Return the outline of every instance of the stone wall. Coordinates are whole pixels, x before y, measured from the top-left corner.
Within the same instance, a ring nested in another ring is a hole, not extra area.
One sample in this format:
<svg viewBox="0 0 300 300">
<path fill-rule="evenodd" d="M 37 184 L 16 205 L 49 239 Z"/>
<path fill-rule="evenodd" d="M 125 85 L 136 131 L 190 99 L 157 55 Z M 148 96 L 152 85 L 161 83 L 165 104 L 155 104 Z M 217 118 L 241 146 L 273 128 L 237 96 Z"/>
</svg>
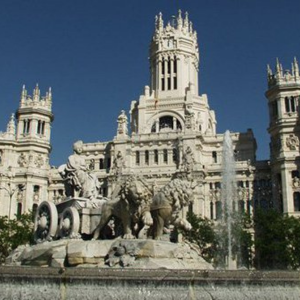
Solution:
<svg viewBox="0 0 300 300">
<path fill-rule="evenodd" d="M 139 299 L 198 299 L 232 300 L 237 299 L 287 299 L 291 300 L 300 298 L 300 272 L 276 271 L 269 272 L 249 271 L 224 271 L 190 270 L 146 270 L 91 268 L 50 268 L 28 267 L 0 267 L 0 299 L 52 299 L 102 299 L 109 300 L 128 299 L 132 300 Z"/>
</svg>

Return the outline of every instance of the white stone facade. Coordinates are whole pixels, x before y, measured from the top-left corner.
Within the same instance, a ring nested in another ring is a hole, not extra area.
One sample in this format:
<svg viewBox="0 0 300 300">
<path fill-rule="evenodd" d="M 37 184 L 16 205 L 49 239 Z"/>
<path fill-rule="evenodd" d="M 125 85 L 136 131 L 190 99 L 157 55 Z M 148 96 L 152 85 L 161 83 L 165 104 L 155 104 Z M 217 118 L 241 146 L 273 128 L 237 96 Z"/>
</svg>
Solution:
<svg viewBox="0 0 300 300">
<path fill-rule="evenodd" d="M 161 14 L 156 18 L 155 30 L 150 47 L 150 82 L 138 100 L 131 102 L 129 114 L 122 110 L 117 121 L 116 136 L 110 142 L 99 142 L 84 144 L 82 153 L 90 170 L 97 176 L 102 185 L 103 196 L 110 196 L 119 177 L 134 174 L 142 176 L 155 191 L 170 181 L 175 174 L 187 174 L 195 181 L 195 201 L 192 208 L 195 213 L 213 219 L 217 218 L 221 210 L 222 152 L 223 134 L 217 134 L 215 112 L 210 109 L 207 95 L 200 95 L 198 89 L 199 53 L 196 31 L 193 29 L 187 13 L 183 16 L 179 10 L 177 18 L 165 25 Z M 299 207 L 295 209 L 293 193 L 300 194 L 299 176 L 295 173 L 299 168 L 299 142 L 298 99 L 300 92 L 300 82 L 298 65 L 295 60 L 292 74 L 283 74 L 279 65 L 274 76 L 269 68 L 269 89 L 266 94 L 269 101 L 271 118 L 269 130 L 271 136 L 272 152 L 270 161 L 256 161 L 256 141 L 251 130 L 231 133 L 236 159 L 238 207 L 252 214 L 255 206 L 268 207 L 282 203 L 283 211 L 294 214 L 296 209 L 300 211 L 300 196 Z M 60 202 L 64 197 L 64 187 L 57 170 L 49 167 L 50 135 L 53 116 L 51 110 L 51 90 L 41 99 L 39 90 L 36 86 L 31 99 L 23 88 L 20 105 L 16 115 L 17 127 L 12 116 L 5 133 L 0 136 L 0 195 L 1 199 L 0 214 L 9 216 L 32 209 L 33 205 L 45 200 Z M 285 111 L 285 101 L 289 101 L 290 112 Z M 274 101 L 281 104 L 275 109 Z M 280 177 L 280 184 L 274 184 Z M 21 184 L 25 186 L 23 192 Z"/>
</svg>

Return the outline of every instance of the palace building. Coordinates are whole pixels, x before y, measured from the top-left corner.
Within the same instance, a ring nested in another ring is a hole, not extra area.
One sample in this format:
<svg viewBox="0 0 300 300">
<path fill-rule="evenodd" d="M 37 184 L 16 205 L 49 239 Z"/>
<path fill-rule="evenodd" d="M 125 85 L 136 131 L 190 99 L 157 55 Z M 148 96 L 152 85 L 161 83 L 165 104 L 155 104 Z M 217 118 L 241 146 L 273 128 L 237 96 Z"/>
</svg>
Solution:
<svg viewBox="0 0 300 300">
<path fill-rule="evenodd" d="M 82 154 L 85 158 L 87 168 L 96 175 L 102 185 L 101 192 L 105 197 L 110 197 L 120 177 L 133 174 L 143 177 L 154 192 L 166 184 L 175 176 L 189 176 L 195 183 L 195 201 L 191 209 L 197 214 L 212 219 L 218 219 L 221 211 L 222 154 L 224 133 L 217 133 L 215 112 L 210 109 L 207 95 L 199 93 L 198 77 L 200 58 L 196 32 L 193 28 L 187 13 L 183 14 L 179 11 L 176 18 L 165 24 L 161 13 L 156 17 L 154 34 L 151 41 L 149 58 L 150 68 L 150 84 L 145 86 L 143 94 L 135 101 L 128 103 L 129 113 L 122 111 L 118 118 L 115 138 L 108 142 L 84 143 Z M 270 124 L 268 130 L 270 135 L 271 155 L 269 161 L 256 161 L 256 141 L 251 129 L 241 132 L 230 132 L 235 155 L 237 188 L 236 209 L 252 213 L 258 207 L 266 209 L 274 206 L 288 214 L 297 215 L 300 211 L 299 152 L 299 113 L 298 104 L 300 92 L 300 79 L 298 63 L 294 60 L 292 71 L 283 72 L 279 61 L 274 72 L 268 67 L 268 89 L 266 93 L 270 115 Z M 64 186 L 57 169 L 49 166 L 51 124 L 53 120 L 51 88 L 43 98 L 37 85 L 32 96 L 27 95 L 26 87 L 23 87 L 19 108 L 9 121 L 6 132 L 0 134 L 0 214 L 10 217 L 36 208 L 41 201 L 47 200 L 57 203 L 65 197 Z"/>
</svg>

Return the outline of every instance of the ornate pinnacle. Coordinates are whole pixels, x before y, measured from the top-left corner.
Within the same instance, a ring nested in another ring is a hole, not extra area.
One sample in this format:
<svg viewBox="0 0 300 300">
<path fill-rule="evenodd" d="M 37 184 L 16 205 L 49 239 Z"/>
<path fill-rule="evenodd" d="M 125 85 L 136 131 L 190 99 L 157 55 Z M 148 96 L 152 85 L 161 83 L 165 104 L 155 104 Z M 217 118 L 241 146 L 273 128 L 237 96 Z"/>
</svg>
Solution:
<svg viewBox="0 0 300 300">
<path fill-rule="evenodd" d="M 267 70 L 268 76 L 272 76 L 273 75 L 272 70 L 269 64 L 267 66 Z"/>
<path fill-rule="evenodd" d="M 162 14 L 160 11 L 158 19 L 158 27 L 159 31 L 162 31 L 164 24 L 163 23 Z"/>
<path fill-rule="evenodd" d="M 15 123 L 14 114 L 12 114 L 10 120 L 7 125 L 7 133 L 10 134 L 15 135 Z"/>
<path fill-rule="evenodd" d="M 299 74 L 299 67 L 298 62 L 295 56 L 294 58 L 293 66 L 294 68 L 294 72 L 295 76 L 297 76 L 298 78 Z"/>
<path fill-rule="evenodd" d="M 27 91 L 25 87 L 25 83 L 22 88 L 21 97 L 21 103 L 25 102 L 27 98 Z"/>
<path fill-rule="evenodd" d="M 185 15 L 184 23 L 184 27 L 188 29 L 189 23 L 188 12 L 186 12 Z"/>
<path fill-rule="evenodd" d="M 178 11 L 177 24 L 177 28 L 180 29 L 182 28 L 182 13 L 180 9 Z"/>
<path fill-rule="evenodd" d="M 40 99 L 40 90 L 38 84 L 39 83 L 37 83 L 35 88 L 33 92 L 33 100 L 35 101 L 39 101 Z"/>
</svg>

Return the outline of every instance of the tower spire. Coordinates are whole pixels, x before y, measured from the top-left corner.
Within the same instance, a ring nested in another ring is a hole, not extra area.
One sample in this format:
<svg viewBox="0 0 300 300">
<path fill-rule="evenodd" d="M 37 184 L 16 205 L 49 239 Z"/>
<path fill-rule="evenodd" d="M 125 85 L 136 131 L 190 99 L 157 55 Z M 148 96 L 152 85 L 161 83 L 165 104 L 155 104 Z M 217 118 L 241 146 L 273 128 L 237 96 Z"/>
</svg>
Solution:
<svg viewBox="0 0 300 300">
<path fill-rule="evenodd" d="M 177 25 L 177 29 L 180 30 L 182 29 L 183 20 L 182 19 L 182 13 L 180 9 L 178 10 Z"/>
</svg>

